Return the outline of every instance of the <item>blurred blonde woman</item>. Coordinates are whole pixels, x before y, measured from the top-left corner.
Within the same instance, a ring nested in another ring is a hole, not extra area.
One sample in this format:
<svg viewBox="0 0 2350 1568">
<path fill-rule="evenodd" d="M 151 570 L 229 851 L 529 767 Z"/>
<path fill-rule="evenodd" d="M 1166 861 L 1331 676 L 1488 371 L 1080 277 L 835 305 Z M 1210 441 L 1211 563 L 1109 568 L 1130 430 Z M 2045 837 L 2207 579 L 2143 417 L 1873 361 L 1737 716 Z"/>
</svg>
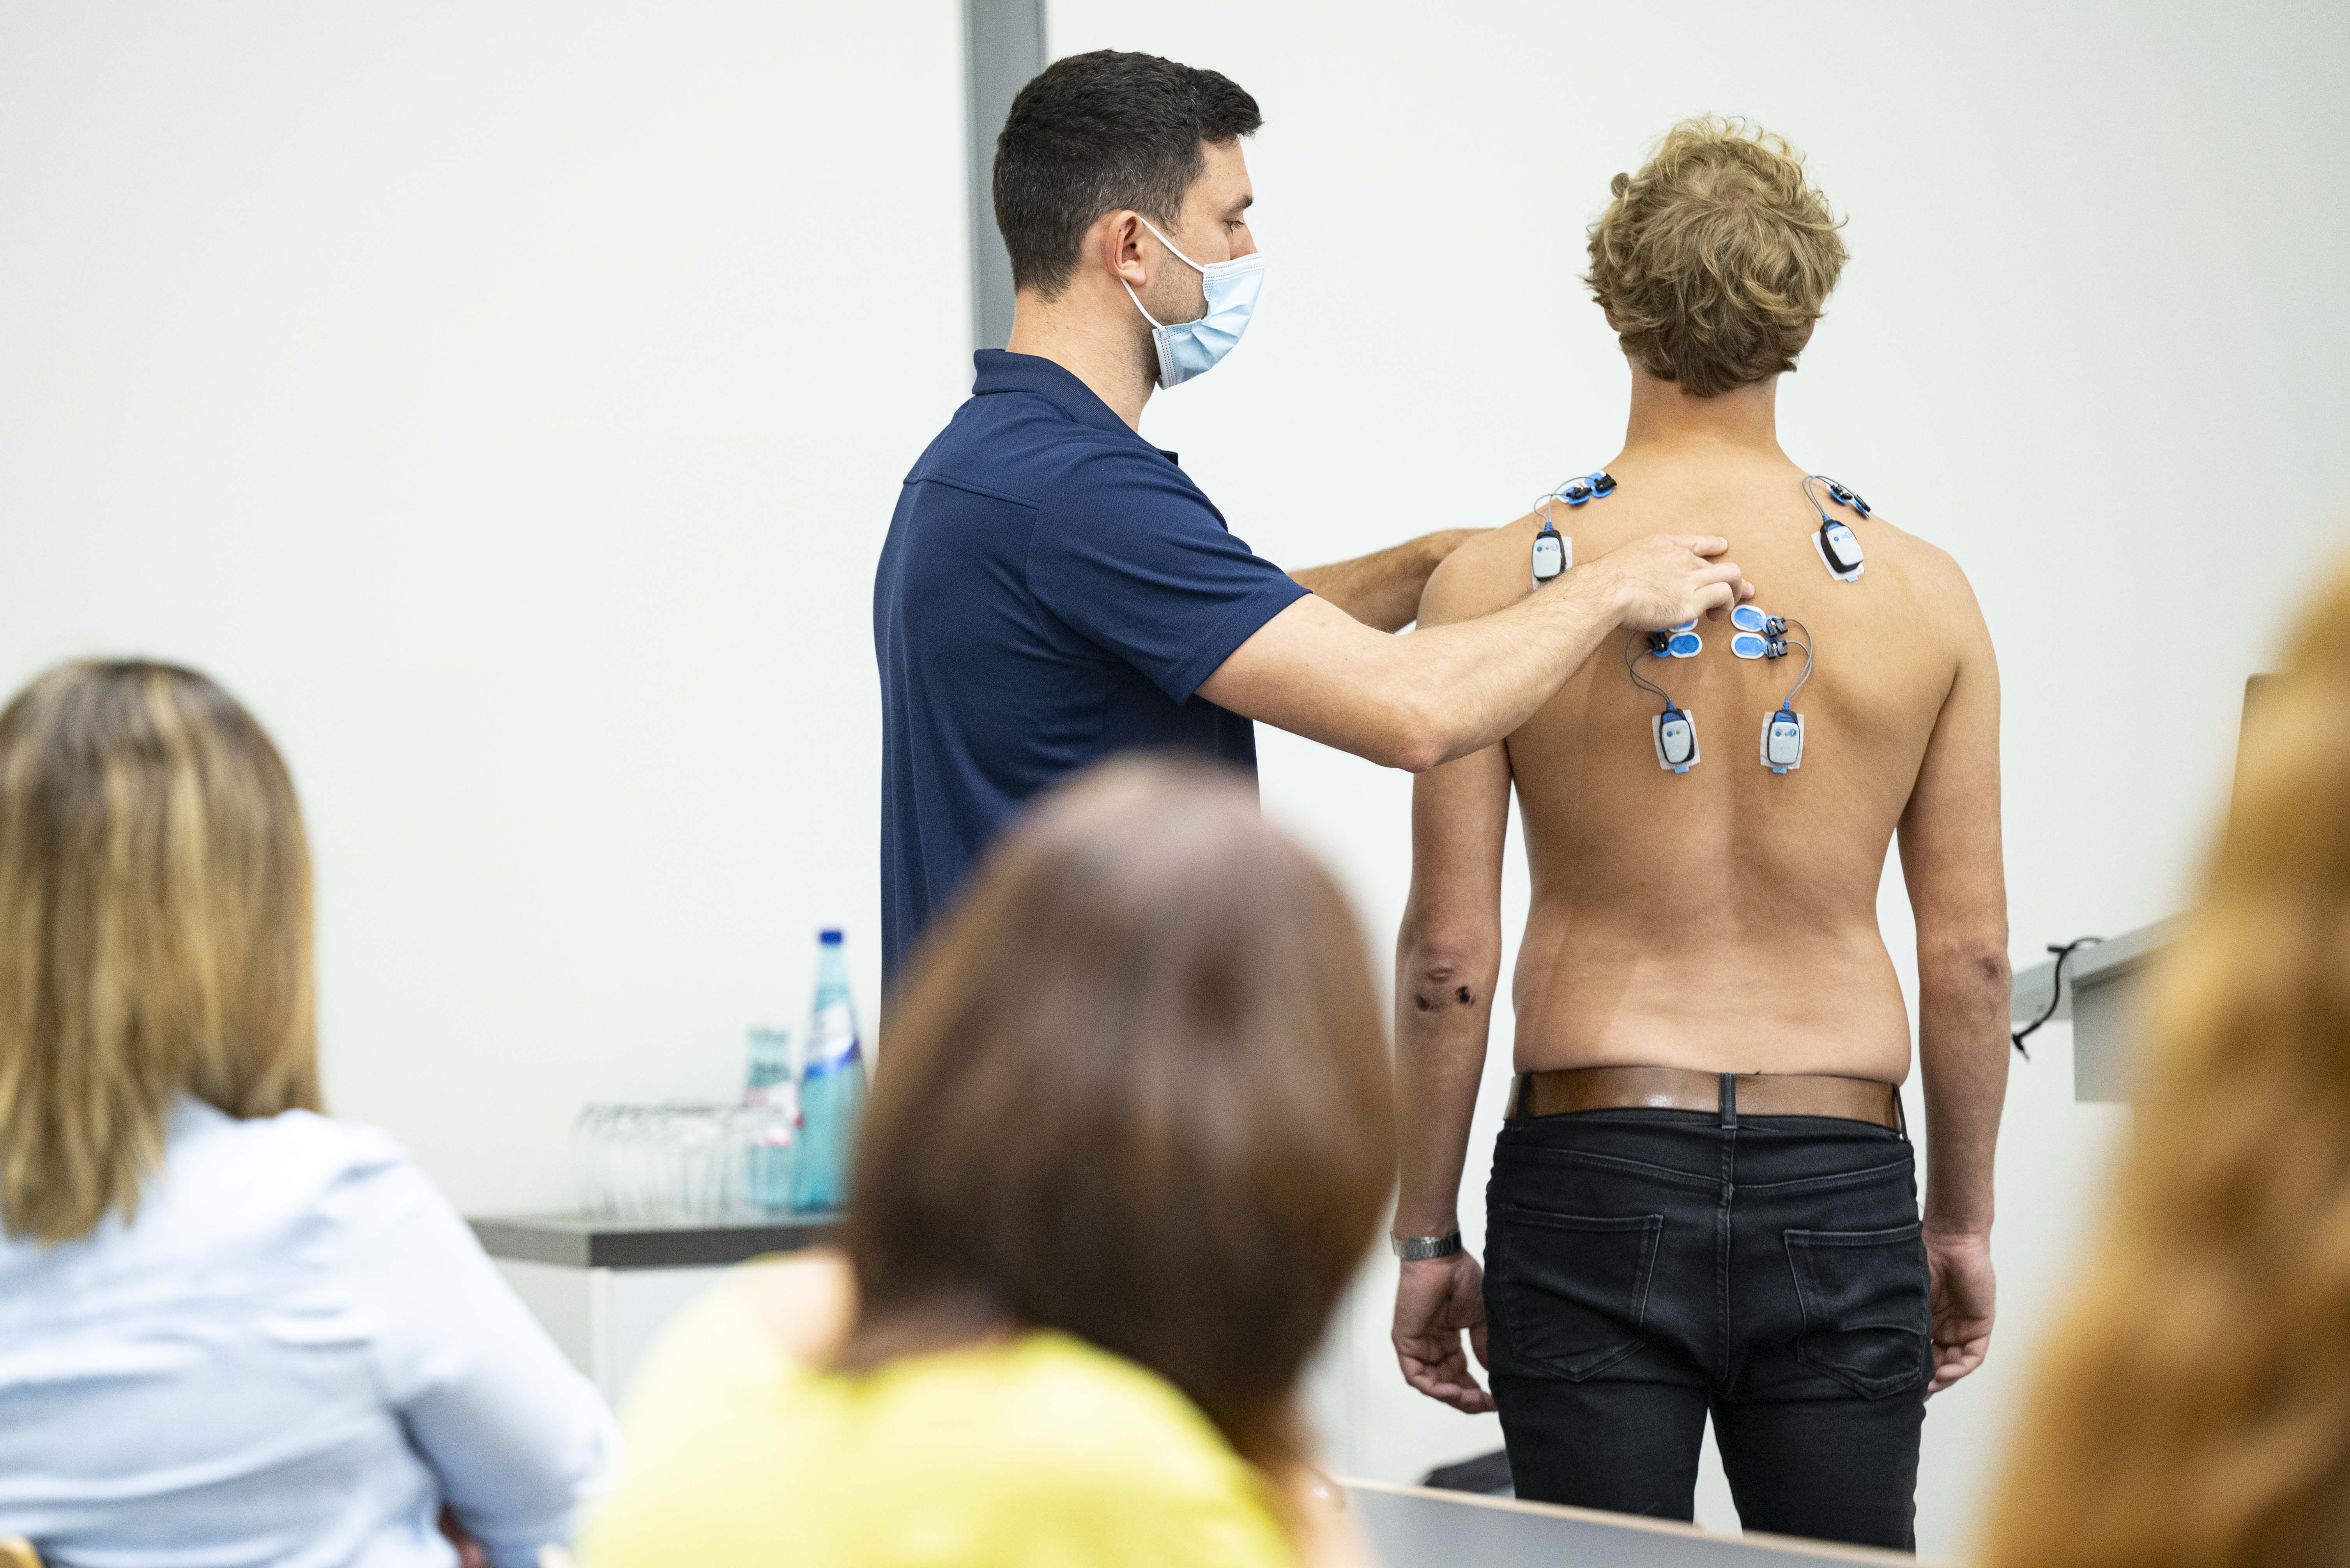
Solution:
<svg viewBox="0 0 2350 1568">
<path fill-rule="evenodd" d="M 2157 976 L 2147 1014 L 2149 1054 L 2132 1136 L 2090 1274 L 2044 1366 L 1986 1539 L 1989 1568 L 2293 1568 L 2350 1561 L 2350 568 L 2337 575 L 2293 637 L 2282 680 L 2261 694 L 2239 763 L 2233 813 L 2186 932 Z"/>
<path fill-rule="evenodd" d="M 203 676 L 161 664 L 76 662 L 42 675 L 0 713 L 0 1536 L 26 1536 L 50 1563 L 159 1568 L 231 1563 L 433 1568 L 484 1552 L 504 1568 L 568 1537 L 575 1511 L 608 1464 L 613 1438 L 600 1399 L 514 1298 L 442 1195 L 389 1137 L 321 1115 L 313 1004 L 311 880 L 304 826 L 286 768 L 253 717 Z"/>
<path fill-rule="evenodd" d="M 744 1270 L 672 1329 L 630 1395 L 631 1470 L 582 1542 L 589 1568 L 743 1568 L 788 1561 L 797 1568 L 1019 1568 L 1051 1563 L 1151 1568 L 1256 1568 L 1353 1560 L 1359 1550 L 1311 1469 L 1295 1400 L 1298 1376 L 1378 1230 L 1391 1180 L 1393 1143 L 1384 1033 L 1361 931 L 1329 874 L 1261 817 L 1253 788 L 1204 770 L 1129 762 L 1107 765 L 1059 793 L 999 844 L 952 918 L 935 929 L 895 1005 L 857 1158 L 844 1254 Z"/>
</svg>

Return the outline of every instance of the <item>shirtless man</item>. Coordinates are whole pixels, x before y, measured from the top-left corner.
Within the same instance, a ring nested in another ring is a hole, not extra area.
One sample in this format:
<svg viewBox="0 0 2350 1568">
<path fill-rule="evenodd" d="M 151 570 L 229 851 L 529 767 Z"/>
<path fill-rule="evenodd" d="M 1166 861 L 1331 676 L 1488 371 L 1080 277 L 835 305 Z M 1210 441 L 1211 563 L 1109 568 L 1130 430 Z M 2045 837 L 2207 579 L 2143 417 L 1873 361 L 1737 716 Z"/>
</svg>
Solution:
<svg viewBox="0 0 2350 1568">
<path fill-rule="evenodd" d="M 1793 367 L 1846 257 L 1834 219 L 1783 141 L 1701 120 L 1677 127 L 1592 229 L 1590 285 L 1624 343 L 1633 379 L 1629 428 L 1606 493 L 1546 511 L 1583 560 L 1662 527 L 1730 537 L 1765 614 L 1788 618 L 1784 657 L 1739 657 L 1729 627 L 1701 622 L 1693 656 L 1652 658 L 1646 633 L 1602 649 L 1514 734 L 1415 781 L 1413 888 L 1398 946 L 1398 1075 L 1404 1157 L 1395 1237 L 1404 1262 L 1392 1337 L 1411 1386 L 1466 1411 L 1499 1407 L 1519 1497 L 1687 1520 L 1709 1414 L 1746 1528 L 1910 1549 L 1923 1399 L 1980 1365 L 1992 1324 L 1992 1155 L 2006 1076 L 2009 971 L 2000 843 L 1997 678 L 1991 641 L 1964 576 L 1945 553 L 1833 496 L 1777 445 L 1775 377 Z M 1487 1269 L 1458 1248 L 1456 1202 L 1499 970 L 1502 859 L 1513 787 L 1525 825 L 1533 900 L 1514 977 L 1516 1085 L 1488 1190 Z M 1423 626 L 1482 615 L 1528 593 L 1543 518 L 1533 514 L 1461 546 L 1427 586 Z M 1905 1002 L 1875 918 L 1886 849 L 1897 832 L 1918 939 L 1919 1055 L 1929 1155 L 1923 1226 L 1898 1093 L 1911 1061 Z M 1802 719 L 1798 764 L 1769 766 L 1764 730 L 1783 705 Z M 1466 1362 L 1464 1332 L 1493 1378 L 1489 1398 Z M 1696 729 L 1695 763 L 1680 750 L 1676 718 Z"/>
</svg>

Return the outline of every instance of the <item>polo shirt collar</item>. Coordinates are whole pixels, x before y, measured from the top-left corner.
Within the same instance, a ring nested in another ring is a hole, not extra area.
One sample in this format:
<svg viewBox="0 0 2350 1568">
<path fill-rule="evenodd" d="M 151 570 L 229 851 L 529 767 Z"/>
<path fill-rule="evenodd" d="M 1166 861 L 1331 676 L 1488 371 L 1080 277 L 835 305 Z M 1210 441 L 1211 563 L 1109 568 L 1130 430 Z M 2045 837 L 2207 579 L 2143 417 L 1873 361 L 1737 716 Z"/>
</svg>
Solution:
<svg viewBox="0 0 2350 1568">
<path fill-rule="evenodd" d="M 1045 398 L 1079 423 L 1129 435 L 1137 433 L 1075 375 L 1051 359 L 1003 350 L 982 349 L 974 352 L 974 396 L 1000 392 L 1030 392 Z"/>
</svg>

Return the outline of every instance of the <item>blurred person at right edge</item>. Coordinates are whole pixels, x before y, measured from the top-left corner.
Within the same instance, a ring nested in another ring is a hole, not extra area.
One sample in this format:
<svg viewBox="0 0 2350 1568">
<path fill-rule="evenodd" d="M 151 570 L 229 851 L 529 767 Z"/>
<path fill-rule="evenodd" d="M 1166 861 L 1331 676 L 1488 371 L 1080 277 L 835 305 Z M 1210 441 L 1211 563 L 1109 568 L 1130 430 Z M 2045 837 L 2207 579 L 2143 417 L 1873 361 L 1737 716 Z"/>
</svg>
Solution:
<svg viewBox="0 0 2350 1568">
<path fill-rule="evenodd" d="M 1979 1558 L 1989 1568 L 2281 1568 L 2342 1563 L 2350 1552 L 2350 564 L 2344 565 L 2306 614 L 2290 644 L 2282 679 L 2260 692 L 2237 769 L 2232 813 L 2182 936 L 2161 962 L 2144 1009 L 2146 1056 L 2131 1132 L 2086 1275 L 2040 1367 Z"/>
<path fill-rule="evenodd" d="M 580 1543 L 588 1568 L 792 1563 L 798 1568 L 1118 1564 L 1124 1568 L 1332 1568 L 1370 1561 L 1332 1485 L 1312 1468 L 1295 1398 L 1299 1374 L 1374 1239 L 1391 1188 L 1394 1149 L 1385 1035 L 1361 930 L 1330 874 L 1263 817 L 1244 774 L 1126 760 L 1103 764 L 1053 794 L 997 844 L 951 917 L 932 928 L 892 1004 L 889 1045 L 862 1127 L 842 1253 L 747 1265 L 679 1317 L 635 1384 L 625 1417 L 632 1466 Z"/>
</svg>

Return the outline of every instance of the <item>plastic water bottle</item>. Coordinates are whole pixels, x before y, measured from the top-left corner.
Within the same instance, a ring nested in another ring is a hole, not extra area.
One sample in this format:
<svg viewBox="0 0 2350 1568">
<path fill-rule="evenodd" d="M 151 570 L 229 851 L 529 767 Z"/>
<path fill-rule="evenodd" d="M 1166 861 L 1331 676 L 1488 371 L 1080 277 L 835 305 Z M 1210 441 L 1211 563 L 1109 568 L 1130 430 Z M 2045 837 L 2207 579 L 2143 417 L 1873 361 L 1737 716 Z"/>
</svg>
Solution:
<svg viewBox="0 0 2350 1568">
<path fill-rule="evenodd" d="M 816 992 L 806 1048 L 800 1091 L 801 1135 L 792 1185 L 792 1208 L 802 1210 L 838 1209 L 847 1202 L 850 1161 L 867 1085 L 839 929 L 821 931 Z"/>
<path fill-rule="evenodd" d="M 797 1092 L 787 1032 L 754 1027 L 749 1033 L 749 1066 L 744 1096 L 745 1129 L 743 1140 L 744 1199 L 751 1207 L 765 1210 L 782 1210 L 790 1207 L 798 1124 Z"/>
</svg>

